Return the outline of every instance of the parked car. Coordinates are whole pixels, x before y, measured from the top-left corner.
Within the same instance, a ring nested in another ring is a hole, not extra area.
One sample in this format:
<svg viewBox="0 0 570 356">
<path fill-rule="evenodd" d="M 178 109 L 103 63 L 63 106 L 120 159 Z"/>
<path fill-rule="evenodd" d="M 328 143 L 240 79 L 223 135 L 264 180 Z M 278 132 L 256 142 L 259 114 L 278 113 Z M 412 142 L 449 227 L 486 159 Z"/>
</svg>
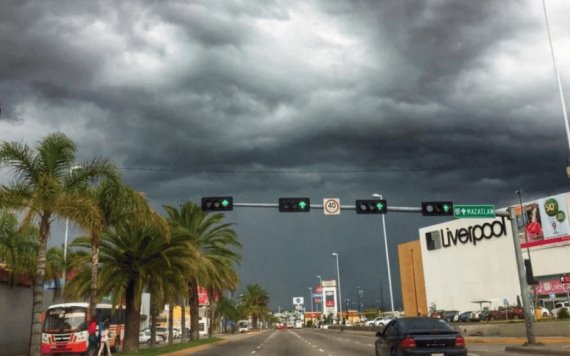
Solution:
<svg viewBox="0 0 570 356">
<path fill-rule="evenodd" d="M 552 314 L 547 308 L 542 306 L 538 306 L 537 308 L 536 306 L 536 310 L 539 310 L 543 317 L 548 317 L 552 316 Z"/>
<path fill-rule="evenodd" d="M 466 311 L 455 315 L 454 317 L 454 321 L 461 322 L 467 322 L 472 321 L 474 312 L 470 311 Z"/>
<path fill-rule="evenodd" d="M 159 342 L 160 341 L 166 341 L 168 338 L 168 329 L 164 327 L 157 327 L 156 330 L 156 340 L 158 344 Z M 150 335 L 151 333 L 150 328 L 146 328 L 142 331 L 149 334 Z"/>
<path fill-rule="evenodd" d="M 524 319 L 524 310 L 520 307 L 509 307 L 505 308 L 500 306 L 499 309 L 490 312 L 487 319 L 491 321 L 494 320 L 513 320 Z"/>
<path fill-rule="evenodd" d="M 367 320 L 364 325 L 367 326 L 375 326 L 376 321 L 379 321 L 383 319 L 383 317 L 376 317 L 376 318 L 371 320 Z"/>
<path fill-rule="evenodd" d="M 442 312 L 440 317 L 446 321 L 449 322 L 453 321 L 455 316 L 459 314 L 459 311 L 455 310 L 450 310 L 452 311 L 444 311 Z"/>
<path fill-rule="evenodd" d="M 151 334 L 149 329 L 148 328 L 144 330 L 139 332 L 139 343 L 146 343 L 150 344 L 151 342 Z M 157 335 L 156 339 L 156 343 L 159 344 L 163 342 L 164 340 L 162 337 Z"/>
<path fill-rule="evenodd" d="M 384 330 L 376 333 L 377 339 L 375 343 L 375 351 L 377 356 L 384 355 L 406 355 L 410 354 L 443 355 L 467 355 L 467 351 L 464 338 L 443 319 L 427 317 L 407 317 L 403 318 L 395 319 L 386 326 Z"/>
<path fill-rule="evenodd" d="M 551 312 L 553 317 L 557 319 L 559 318 L 559 315 L 562 309 L 565 309 L 569 315 L 570 313 L 570 307 L 566 306 L 559 306 L 561 307 L 554 308 Z"/>
<path fill-rule="evenodd" d="M 390 321 L 394 320 L 394 318 L 390 316 L 389 317 L 385 317 L 375 321 L 375 326 L 382 327 L 386 326 Z"/>
</svg>

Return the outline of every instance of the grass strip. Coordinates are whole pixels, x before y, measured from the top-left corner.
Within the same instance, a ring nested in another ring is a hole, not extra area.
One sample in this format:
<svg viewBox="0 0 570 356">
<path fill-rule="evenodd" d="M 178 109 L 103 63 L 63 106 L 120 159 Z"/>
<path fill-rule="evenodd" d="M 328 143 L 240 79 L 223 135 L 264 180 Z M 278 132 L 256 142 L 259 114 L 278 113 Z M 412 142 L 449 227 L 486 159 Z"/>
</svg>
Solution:
<svg viewBox="0 0 570 356">
<path fill-rule="evenodd" d="M 222 340 L 221 338 L 213 337 L 211 338 L 201 339 L 189 342 L 183 343 L 179 343 L 171 345 L 157 345 L 152 348 L 145 348 L 141 349 L 137 352 L 128 352 L 130 353 L 123 352 L 115 353 L 122 356 L 137 355 L 156 355 L 165 354 L 208 344 Z"/>
</svg>

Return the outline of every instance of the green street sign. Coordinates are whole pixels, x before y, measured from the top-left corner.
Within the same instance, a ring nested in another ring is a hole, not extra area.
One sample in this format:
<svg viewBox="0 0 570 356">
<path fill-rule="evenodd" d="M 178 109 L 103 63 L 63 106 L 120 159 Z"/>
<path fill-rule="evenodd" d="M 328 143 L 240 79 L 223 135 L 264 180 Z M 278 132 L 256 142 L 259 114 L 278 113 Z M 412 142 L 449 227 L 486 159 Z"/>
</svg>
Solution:
<svg viewBox="0 0 570 356">
<path fill-rule="evenodd" d="M 494 218 L 496 217 L 494 205 L 454 205 L 454 218 Z"/>
</svg>

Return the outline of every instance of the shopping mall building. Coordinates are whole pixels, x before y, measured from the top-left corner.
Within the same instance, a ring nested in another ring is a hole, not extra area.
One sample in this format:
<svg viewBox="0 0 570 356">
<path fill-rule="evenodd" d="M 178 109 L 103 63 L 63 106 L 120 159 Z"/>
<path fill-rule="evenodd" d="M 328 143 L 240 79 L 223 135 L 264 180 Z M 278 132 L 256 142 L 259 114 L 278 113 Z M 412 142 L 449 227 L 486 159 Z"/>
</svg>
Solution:
<svg viewBox="0 0 570 356">
<path fill-rule="evenodd" d="M 419 239 L 398 245 L 403 302 L 406 315 L 428 314 L 430 309 L 468 311 L 487 307 L 494 309 L 505 304 L 516 305 L 520 300 L 520 289 L 511 221 L 504 217 L 486 219 L 457 219 L 419 229 Z M 530 259 L 536 284 L 528 290 L 537 303 L 552 308 L 555 301 L 569 299 L 570 283 L 561 283 L 560 276 L 570 273 L 570 226 L 568 212 L 570 193 L 564 193 L 516 205 L 518 234 L 517 241 L 521 246 L 524 259 Z"/>
</svg>

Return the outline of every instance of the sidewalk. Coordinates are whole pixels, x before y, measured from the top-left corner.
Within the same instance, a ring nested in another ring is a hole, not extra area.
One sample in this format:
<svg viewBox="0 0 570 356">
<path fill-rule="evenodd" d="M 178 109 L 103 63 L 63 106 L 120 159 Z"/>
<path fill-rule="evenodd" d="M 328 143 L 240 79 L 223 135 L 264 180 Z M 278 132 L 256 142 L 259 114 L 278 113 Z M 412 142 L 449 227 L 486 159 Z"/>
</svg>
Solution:
<svg viewBox="0 0 570 356">
<path fill-rule="evenodd" d="M 570 337 L 538 337 L 537 340 L 538 345 L 525 345 L 527 339 L 519 337 L 465 337 L 467 347 L 471 344 L 513 344 L 505 347 L 505 351 L 509 352 L 526 353 L 534 355 L 570 355 Z"/>
</svg>

